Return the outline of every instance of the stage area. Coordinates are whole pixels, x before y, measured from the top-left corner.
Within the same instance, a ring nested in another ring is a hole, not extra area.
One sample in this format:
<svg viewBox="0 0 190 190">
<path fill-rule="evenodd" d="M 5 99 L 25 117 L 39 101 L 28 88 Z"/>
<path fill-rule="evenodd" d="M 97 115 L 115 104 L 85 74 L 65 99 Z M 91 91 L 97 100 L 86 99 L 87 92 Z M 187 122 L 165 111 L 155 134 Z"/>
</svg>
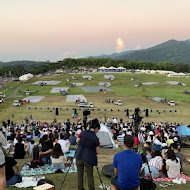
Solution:
<svg viewBox="0 0 190 190">
<path fill-rule="evenodd" d="M 49 81 L 38 81 L 32 84 L 35 84 L 40 85 L 38 84 L 43 83 L 47 85 L 56 85 L 62 82 L 60 81 L 56 81 L 53 80 Z"/>
<path fill-rule="evenodd" d="M 49 92 L 52 93 L 60 93 L 60 91 L 66 91 L 66 93 L 69 89 L 69 87 L 56 87 L 52 88 L 53 89 Z"/>
<path fill-rule="evenodd" d="M 83 86 L 85 84 L 83 83 L 71 83 L 75 86 Z"/>
<path fill-rule="evenodd" d="M 158 82 L 144 82 L 146 83 L 142 83 L 142 85 L 152 85 L 160 83 Z"/>
<path fill-rule="evenodd" d="M 83 91 L 91 93 L 97 92 L 101 92 L 99 91 L 101 90 L 107 91 L 110 92 L 114 91 L 110 89 L 105 87 L 98 86 L 95 86 L 91 87 L 80 87 Z"/>
<path fill-rule="evenodd" d="M 87 102 L 87 99 L 84 97 L 86 96 L 84 96 L 80 94 L 81 95 L 67 95 L 66 102 L 77 102 L 75 101 L 80 99 L 81 102 L 84 102 L 82 101 Z"/>
<path fill-rule="evenodd" d="M 167 81 L 168 84 L 174 85 L 178 85 L 187 86 L 185 85 L 187 84 L 176 81 Z"/>
<path fill-rule="evenodd" d="M 29 101 L 30 99 L 30 103 L 37 103 L 41 101 L 41 100 L 45 98 L 44 96 L 30 96 L 23 99 L 24 100 Z"/>
<path fill-rule="evenodd" d="M 102 86 L 107 85 L 111 86 L 111 83 L 109 82 L 99 82 L 99 86 Z"/>
</svg>

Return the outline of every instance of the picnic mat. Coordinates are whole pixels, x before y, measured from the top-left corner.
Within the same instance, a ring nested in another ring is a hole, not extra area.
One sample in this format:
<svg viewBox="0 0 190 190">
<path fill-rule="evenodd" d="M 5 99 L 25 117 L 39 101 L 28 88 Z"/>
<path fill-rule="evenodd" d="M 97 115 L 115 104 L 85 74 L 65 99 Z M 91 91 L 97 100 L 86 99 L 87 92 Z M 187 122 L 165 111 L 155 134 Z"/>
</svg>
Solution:
<svg viewBox="0 0 190 190">
<path fill-rule="evenodd" d="M 153 179 L 155 182 L 166 181 L 164 182 L 169 182 L 175 179 L 172 178 L 168 178 L 164 177 L 162 178 L 155 178 Z M 187 181 L 190 181 L 190 177 L 187 176 L 182 173 L 181 174 L 181 178 L 183 178 Z"/>
<path fill-rule="evenodd" d="M 20 174 L 23 176 L 36 176 L 40 175 L 56 173 L 57 170 L 52 168 L 50 164 L 45 164 L 45 165 L 38 168 L 30 168 L 30 162 L 28 163 L 23 166 Z M 69 173 L 77 172 L 77 168 L 75 162 L 73 162 L 73 163 L 70 168 L 70 170 L 69 167 L 64 167 L 66 168 L 60 170 L 64 173 L 68 171 L 68 169 L 69 169 Z M 70 150 L 70 152 L 64 155 L 69 158 L 69 157 L 73 158 L 75 154 L 75 150 Z"/>
<path fill-rule="evenodd" d="M 39 180 L 44 179 L 46 178 L 43 176 L 38 176 L 36 177 L 24 177 L 22 178 L 22 182 L 20 183 L 16 183 L 14 186 L 18 188 L 25 188 L 32 187 L 36 187 Z"/>
</svg>

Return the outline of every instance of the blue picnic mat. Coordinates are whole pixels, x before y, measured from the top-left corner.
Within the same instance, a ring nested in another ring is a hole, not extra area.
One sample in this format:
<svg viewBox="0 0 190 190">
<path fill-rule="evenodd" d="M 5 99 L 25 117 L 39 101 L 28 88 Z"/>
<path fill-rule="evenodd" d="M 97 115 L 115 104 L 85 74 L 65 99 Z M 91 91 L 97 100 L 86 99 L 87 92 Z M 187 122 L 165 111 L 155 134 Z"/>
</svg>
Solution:
<svg viewBox="0 0 190 190">
<path fill-rule="evenodd" d="M 50 164 L 45 164 L 47 165 L 42 166 L 39 168 L 30 168 L 30 162 L 26 164 L 22 167 L 21 174 L 23 176 L 34 176 L 47 174 L 51 174 L 56 172 L 58 170 L 53 169 Z M 77 168 L 75 162 L 73 162 L 73 163 L 70 168 L 70 170 L 69 167 L 64 167 L 66 168 L 60 170 L 64 173 L 68 171 L 68 169 L 69 169 L 69 173 L 72 173 L 77 172 Z M 65 153 L 66 157 L 70 157 L 73 158 L 75 154 L 75 150 L 70 150 L 70 152 L 66 154 Z"/>
</svg>

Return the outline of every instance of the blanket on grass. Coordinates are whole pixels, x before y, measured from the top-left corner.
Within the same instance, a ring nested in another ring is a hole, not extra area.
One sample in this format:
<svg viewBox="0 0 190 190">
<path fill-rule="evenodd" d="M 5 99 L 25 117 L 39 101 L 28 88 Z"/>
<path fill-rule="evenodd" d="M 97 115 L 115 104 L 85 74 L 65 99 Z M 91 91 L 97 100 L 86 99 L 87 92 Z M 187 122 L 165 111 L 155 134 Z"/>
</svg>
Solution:
<svg viewBox="0 0 190 190">
<path fill-rule="evenodd" d="M 28 163 L 23 166 L 20 174 L 23 176 L 36 176 L 40 175 L 56 173 L 58 171 L 54 169 L 50 166 L 52 165 L 47 164 L 38 168 L 30 168 L 30 162 Z M 64 167 L 66 168 L 60 170 L 64 173 L 68 171 L 68 169 L 69 169 L 69 173 L 77 172 L 77 168 L 75 162 L 73 162 L 73 163 L 70 168 L 70 170 L 69 167 Z M 74 157 L 75 153 L 75 150 L 71 150 L 70 152 L 66 154 L 66 157 Z"/>
<path fill-rule="evenodd" d="M 156 182 L 164 181 L 165 182 L 169 182 L 173 180 L 173 178 L 168 178 L 165 177 L 161 178 L 154 178 L 153 180 Z M 181 173 L 181 178 L 184 178 L 186 181 L 190 181 L 190 177 L 186 176 L 185 174 Z"/>
<path fill-rule="evenodd" d="M 46 178 L 43 176 L 38 176 L 36 177 L 24 177 L 22 178 L 22 182 L 20 183 L 16 183 L 14 186 L 18 188 L 25 188 L 32 187 L 36 187 L 39 180 L 44 179 Z"/>
</svg>

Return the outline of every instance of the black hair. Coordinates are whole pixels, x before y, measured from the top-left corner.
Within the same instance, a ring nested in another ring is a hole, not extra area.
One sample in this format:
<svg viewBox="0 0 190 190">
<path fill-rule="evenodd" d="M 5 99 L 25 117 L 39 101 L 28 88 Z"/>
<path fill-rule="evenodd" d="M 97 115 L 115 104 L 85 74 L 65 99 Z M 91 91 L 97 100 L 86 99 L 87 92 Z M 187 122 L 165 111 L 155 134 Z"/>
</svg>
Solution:
<svg viewBox="0 0 190 190">
<path fill-rule="evenodd" d="M 100 125 L 98 119 L 96 118 L 90 121 L 90 125 L 89 128 L 92 129 L 96 129 L 96 128 L 100 129 Z"/>
<path fill-rule="evenodd" d="M 22 143 L 22 137 L 20 137 L 17 139 L 19 143 Z"/>
<path fill-rule="evenodd" d="M 177 160 L 175 152 L 173 150 L 169 149 L 167 152 L 167 158 L 172 160 L 173 162 L 175 159 L 177 164 L 178 162 L 178 160 Z"/>
<path fill-rule="evenodd" d="M 160 156 L 161 156 L 161 154 L 160 150 L 155 150 L 153 153 L 153 157 Z"/>
<path fill-rule="evenodd" d="M 46 134 L 42 136 L 42 141 L 44 142 L 48 139 L 48 135 Z"/>
<path fill-rule="evenodd" d="M 127 147 L 132 148 L 134 143 L 134 139 L 133 136 L 129 135 L 126 135 L 124 138 L 124 143 Z"/>
<path fill-rule="evenodd" d="M 174 149 L 178 149 L 178 144 L 177 143 L 173 143 L 169 146 L 172 147 Z"/>
<path fill-rule="evenodd" d="M 55 158 L 59 158 L 59 157 L 64 155 L 63 151 L 62 153 L 61 145 L 58 143 L 56 143 L 51 154 L 52 157 Z"/>
</svg>

